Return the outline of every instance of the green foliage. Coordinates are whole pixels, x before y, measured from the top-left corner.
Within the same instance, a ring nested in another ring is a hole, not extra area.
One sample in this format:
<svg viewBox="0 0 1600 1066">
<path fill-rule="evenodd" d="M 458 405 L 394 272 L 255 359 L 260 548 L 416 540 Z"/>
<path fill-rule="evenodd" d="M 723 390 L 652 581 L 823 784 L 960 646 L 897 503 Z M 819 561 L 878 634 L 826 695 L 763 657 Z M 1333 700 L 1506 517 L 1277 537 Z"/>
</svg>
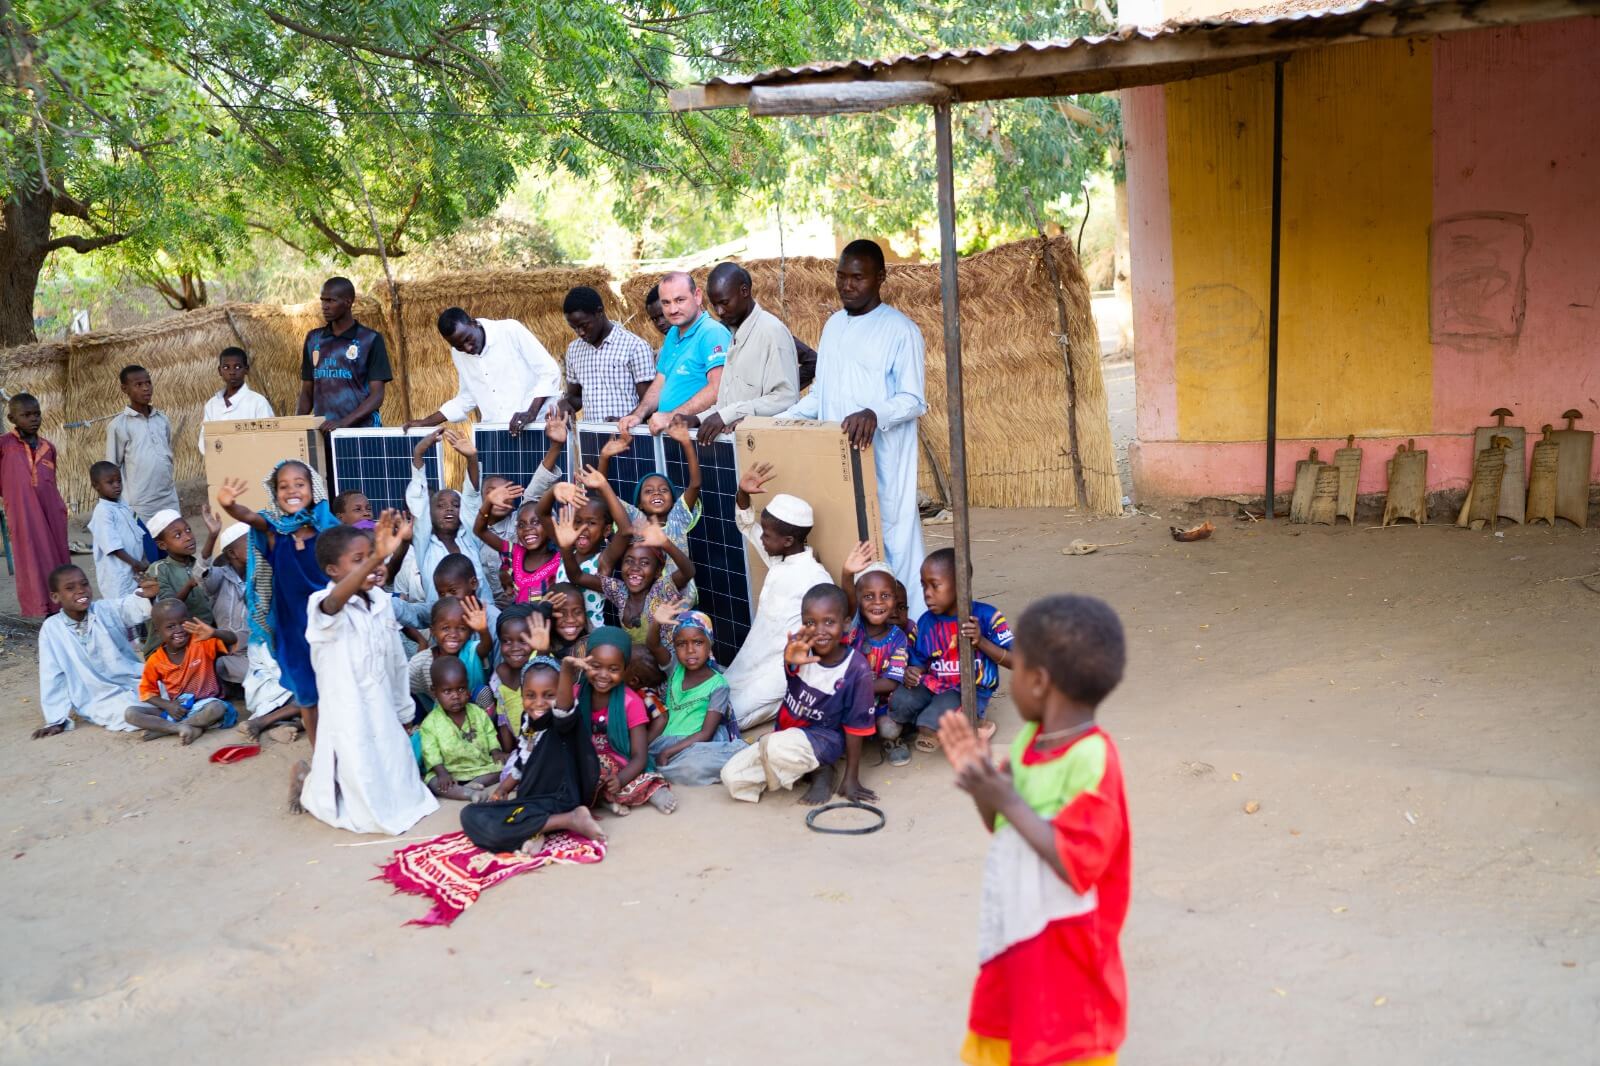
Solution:
<svg viewBox="0 0 1600 1066">
<path fill-rule="evenodd" d="M 977 0 L 698 0 L 694 2 L 563 0 L 0 0 L 0 198 L 21 195 L 46 183 L 58 193 L 55 233 L 79 236 L 79 250 L 106 245 L 125 270 L 147 278 L 194 275 L 251 257 L 252 239 L 267 233 L 311 257 L 399 255 L 495 211 L 524 172 L 565 173 L 596 185 L 606 182 L 617 219 L 635 229 L 679 233 L 677 244 L 712 243 L 734 212 L 753 217 L 778 202 L 796 216 L 814 207 L 865 233 L 913 231 L 933 218 L 931 123 L 926 108 L 860 118 L 772 122 L 733 112 L 673 115 L 666 108 L 667 89 L 720 74 L 825 59 L 1069 34 L 1104 28 L 1077 6 Z M 970 240 L 1032 226 L 1025 190 L 1045 214 L 1062 210 L 1116 140 L 1116 109 L 1107 101 L 1079 101 L 1109 124 L 1103 132 L 1066 120 L 1052 101 L 1013 101 L 959 108 L 960 205 Z"/>
</svg>

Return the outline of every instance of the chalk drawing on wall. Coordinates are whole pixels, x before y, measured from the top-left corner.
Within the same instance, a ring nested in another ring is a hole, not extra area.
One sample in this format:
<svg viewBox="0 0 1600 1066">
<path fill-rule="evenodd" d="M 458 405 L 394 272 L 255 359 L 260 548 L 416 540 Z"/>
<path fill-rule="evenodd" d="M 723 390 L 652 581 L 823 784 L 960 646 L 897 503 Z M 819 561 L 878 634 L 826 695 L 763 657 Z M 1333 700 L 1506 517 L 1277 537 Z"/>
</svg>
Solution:
<svg viewBox="0 0 1600 1066">
<path fill-rule="evenodd" d="M 1430 340 L 1462 349 L 1477 350 L 1515 344 L 1521 333 L 1526 309 L 1526 261 L 1533 237 L 1526 215 L 1502 212 L 1469 212 L 1437 219 L 1430 230 Z"/>
</svg>

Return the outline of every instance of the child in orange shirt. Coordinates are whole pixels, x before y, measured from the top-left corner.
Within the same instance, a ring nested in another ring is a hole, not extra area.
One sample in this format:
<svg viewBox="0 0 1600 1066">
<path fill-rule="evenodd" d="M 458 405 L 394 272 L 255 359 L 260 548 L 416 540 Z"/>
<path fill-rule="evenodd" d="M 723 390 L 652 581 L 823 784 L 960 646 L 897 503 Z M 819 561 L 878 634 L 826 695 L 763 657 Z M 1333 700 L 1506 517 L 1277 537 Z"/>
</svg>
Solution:
<svg viewBox="0 0 1600 1066">
<path fill-rule="evenodd" d="M 189 745 L 211 726 L 232 727 L 236 721 L 236 710 L 221 698 L 221 689 L 216 670 L 216 660 L 239 642 L 236 633 L 217 630 L 207 623 L 191 618 L 183 600 L 168 599 L 158 602 L 151 611 L 150 629 L 160 643 L 146 661 L 139 687 L 140 704 L 127 708 L 126 719 L 131 726 L 144 729 L 147 740 L 163 735 L 178 735 L 184 745 Z"/>
</svg>

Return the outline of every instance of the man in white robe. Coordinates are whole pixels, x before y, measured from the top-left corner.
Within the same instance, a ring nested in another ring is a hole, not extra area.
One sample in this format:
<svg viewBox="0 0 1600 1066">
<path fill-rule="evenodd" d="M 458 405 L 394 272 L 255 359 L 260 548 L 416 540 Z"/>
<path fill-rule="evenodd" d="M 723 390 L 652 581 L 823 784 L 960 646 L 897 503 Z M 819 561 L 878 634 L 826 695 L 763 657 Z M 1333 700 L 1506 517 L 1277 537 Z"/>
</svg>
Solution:
<svg viewBox="0 0 1600 1066">
<path fill-rule="evenodd" d="M 886 560 L 895 575 L 906 587 L 910 617 L 917 620 L 925 610 L 919 575 L 924 551 L 917 501 L 919 445 L 917 419 L 927 411 L 924 389 L 924 344 L 919 328 L 907 316 L 882 302 L 880 292 L 886 274 L 882 250 L 875 242 L 857 239 L 845 247 L 837 264 L 836 283 L 842 306 L 825 324 L 818 350 L 816 379 L 810 392 L 779 417 L 842 422 L 845 434 L 859 449 L 870 443 L 874 450 Z"/>
<path fill-rule="evenodd" d="M 89 578 L 79 567 L 62 567 L 51 575 L 50 595 L 63 609 L 45 620 L 38 636 L 40 704 L 46 725 L 35 732 L 34 737 L 51 736 L 73 727 L 72 714 L 109 730 L 128 731 L 135 728 L 125 720 L 128 707 L 141 702 L 138 692 L 144 662 L 126 635 L 130 628 L 144 623 L 150 618 L 150 601 L 157 593 L 155 578 L 140 577 L 140 591 L 114 600 L 91 601 Z"/>
</svg>

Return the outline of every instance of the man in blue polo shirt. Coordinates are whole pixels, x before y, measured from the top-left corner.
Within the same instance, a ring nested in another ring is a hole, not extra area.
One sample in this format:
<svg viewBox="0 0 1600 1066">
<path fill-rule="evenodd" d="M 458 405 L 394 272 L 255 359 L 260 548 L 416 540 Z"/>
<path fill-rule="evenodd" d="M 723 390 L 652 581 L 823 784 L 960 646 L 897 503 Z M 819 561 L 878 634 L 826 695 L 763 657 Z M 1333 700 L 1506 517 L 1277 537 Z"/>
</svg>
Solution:
<svg viewBox="0 0 1600 1066">
<path fill-rule="evenodd" d="M 659 434 L 670 425 L 674 414 L 694 415 L 709 409 L 715 404 L 723 367 L 732 344 L 731 332 L 703 310 L 703 295 L 690 274 L 678 271 L 665 276 L 658 285 L 662 308 L 671 324 L 658 357 L 656 377 L 634 410 L 617 423 L 622 433 L 647 420 L 651 433 Z"/>
</svg>

